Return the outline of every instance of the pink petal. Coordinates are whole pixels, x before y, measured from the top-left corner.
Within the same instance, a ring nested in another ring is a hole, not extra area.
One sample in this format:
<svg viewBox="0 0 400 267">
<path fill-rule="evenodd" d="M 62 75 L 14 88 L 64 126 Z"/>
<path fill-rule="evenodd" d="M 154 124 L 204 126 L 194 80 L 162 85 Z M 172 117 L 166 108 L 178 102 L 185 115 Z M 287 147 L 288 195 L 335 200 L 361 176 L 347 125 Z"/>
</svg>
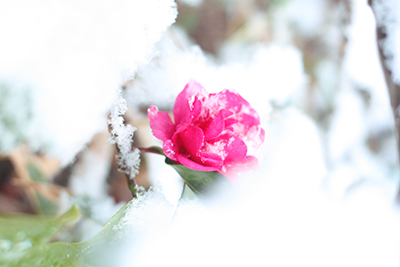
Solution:
<svg viewBox="0 0 400 267">
<path fill-rule="evenodd" d="M 249 103 L 238 94 L 239 93 L 229 91 L 229 90 L 226 89 L 221 92 L 221 94 L 222 92 L 225 96 L 227 104 L 227 108 L 233 111 L 238 112 L 240 111 L 243 105 L 248 105 L 249 107 Z"/>
<path fill-rule="evenodd" d="M 243 113 L 241 117 L 240 118 L 240 122 L 246 125 L 252 127 L 250 126 L 259 125 L 260 123 L 260 118 L 259 120 L 258 114 L 249 114 Z M 251 109 L 250 111 L 252 111 Z"/>
<path fill-rule="evenodd" d="M 222 157 L 214 153 L 204 152 L 200 152 L 200 158 L 204 165 L 210 166 L 218 168 L 218 170 L 221 170 L 223 165 L 223 161 Z"/>
<path fill-rule="evenodd" d="M 202 104 L 198 97 L 196 96 L 193 102 L 193 106 L 194 107 L 190 108 L 188 103 L 187 108 L 185 112 L 187 112 L 185 114 L 181 113 L 184 115 L 181 119 L 180 123 L 176 125 L 176 133 L 179 133 L 186 129 L 189 125 L 191 125 L 194 120 L 199 116 L 202 109 Z"/>
<path fill-rule="evenodd" d="M 189 102 L 189 100 L 193 97 L 199 92 L 203 90 L 204 90 L 202 86 L 200 84 L 193 80 L 191 80 L 185 87 L 183 91 L 177 96 L 174 106 L 173 111 L 174 118 L 176 125 L 180 125 L 184 124 L 189 120 L 192 118 L 192 113 L 191 106 Z M 201 111 L 201 106 L 200 109 Z"/>
<path fill-rule="evenodd" d="M 231 136 L 226 146 L 225 147 L 225 153 L 226 151 L 227 155 L 225 158 L 225 163 L 228 164 L 233 163 L 240 162 L 246 157 L 247 151 L 247 146 L 243 140 L 235 136 Z"/>
<path fill-rule="evenodd" d="M 248 140 L 250 144 L 251 143 L 254 148 L 258 148 L 264 141 L 265 137 L 265 132 L 263 128 L 253 126 L 248 132 L 246 138 L 246 143 Z"/>
<path fill-rule="evenodd" d="M 265 136 L 265 130 L 262 128 L 260 128 L 259 140 L 259 144 L 260 146 L 263 142 L 264 144 Z"/>
<path fill-rule="evenodd" d="M 234 123 L 235 125 L 238 121 L 238 119 L 234 118 L 229 118 L 225 120 L 225 127 L 228 127 L 233 128 L 231 127 L 229 126 L 232 126 Z"/>
<path fill-rule="evenodd" d="M 249 105 L 250 104 L 237 93 L 236 92 L 232 92 L 226 89 L 224 89 L 224 90 L 218 93 L 212 94 L 210 94 L 208 99 L 204 101 L 208 102 L 207 105 L 211 106 L 215 106 L 214 102 L 215 103 L 218 103 L 218 107 L 221 109 L 225 109 L 233 111 L 234 113 L 238 113 L 243 105 Z"/>
<path fill-rule="evenodd" d="M 150 126 L 155 137 L 163 141 L 165 141 L 171 138 L 175 130 L 175 126 L 172 121 L 170 116 L 167 112 L 163 111 L 158 111 L 158 108 L 155 106 L 150 106 L 148 109 L 148 116 L 150 119 Z"/>
<path fill-rule="evenodd" d="M 163 151 L 166 156 L 171 159 L 176 161 L 177 160 L 176 155 L 178 152 L 178 148 L 177 146 L 173 144 L 172 140 L 168 140 L 163 143 Z"/>
<path fill-rule="evenodd" d="M 183 155 L 177 154 L 177 158 L 178 162 L 187 167 L 194 170 L 203 171 L 219 171 L 219 169 L 215 167 L 205 166 L 204 166 L 193 161 L 192 160 L 185 157 Z"/>
<path fill-rule="evenodd" d="M 223 130 L 224 128 L 224 116 L 223 118 L 224 113 L 221 110 L 211 123 L 206 129 L 204 135 L 205 133 L 205 140 L 210 140 L 215 138 L 219 136 Z"/>
<path fill-rule="evenodd" d="M 204 140 L 204 135 L 203 131 L 199 127 L 193 126 L 189 126 L 179 134 L 180 138 L 182 142 L 183 146 L 191 157 L 195 160 L 199 157 L 198 156 L 199 151 L 203 144 Z"/>
<path fill-rule="evenodd" d="M 254 169 L 258 167 L 258 161 L 256 157 L 252 156 L 246 156 L 240 163 L 230 164 L 226 165 L 226 171 L 224 172 L 219 172 L 222 174 L 226 176 L 229 180 L 233 181 L 237 179 L 240 175 L 246 172 Z"/>
</svg>

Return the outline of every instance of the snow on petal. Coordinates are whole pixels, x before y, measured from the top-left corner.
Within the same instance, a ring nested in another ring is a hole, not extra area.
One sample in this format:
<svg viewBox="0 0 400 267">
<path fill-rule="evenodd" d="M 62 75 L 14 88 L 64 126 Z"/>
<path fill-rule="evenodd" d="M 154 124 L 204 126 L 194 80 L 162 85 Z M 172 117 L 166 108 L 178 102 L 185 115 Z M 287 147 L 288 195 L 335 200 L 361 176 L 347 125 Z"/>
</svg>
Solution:
<svg viewBox="0 0 400 267">
<path fill-rule="evenodd" d="M 263 141 L 265 135 L 263 130 L 260 126 L 260 119 L 257 113 L 246 100 L 241 97 L 238 93 L 224 89 L 221 93 L 208 94 L 200 84 L 192 80 L 185 87 L 176 100 L 173 111 L 175 122 L 175 132 L 170 140 L 172 126 L 168 125 L 168 129 L 162 130 L 165 126 L 161 122 L 157 124 L 153 119 L 151 126 L 156 137 L 164 142 L 163 150 L 166 155 L 189 168 L 196 170 L 210 170 L 210 167 L 215 170 L 225 174 L 226 168 L 225 164 L 246 164 L 244 160 L 251 159 L 246 157 L 249 150 L 247 143 L 252 144 L 252 151 L 258 147 Z M 160 135 L 157 131 L 168 131 L 168 136 L 166 141 L 164 135 Z M 150 120 L 154 117 L 154 114 L 149 113 Z M 150 108 L 155 111 L 155 106 Z M 247 164 L 249 167 L 255 164 Z"/>
<path fill-rule="evenodd" d="M 222 132 L 224 128 L 223 111 L 222 109 L 218 114 L 212 121 L 208 126 L 206 130 L 205 131 L 205 136 L 206 140 L 210 140 L 215 138 L 219 136 Z"/>
<path fill-rule="evenodd" d="M 240 162 L 246 157 L 247 151 L 247 147 L 244 141 L 237 137 L 233 136 L 228 139 L 228 140 L 227 144 L 225 148 L 225 153 L 226 151 L 227 155 L 225 158 L 225 162 L 228 163 L 236 163 Z"/>
</svg>

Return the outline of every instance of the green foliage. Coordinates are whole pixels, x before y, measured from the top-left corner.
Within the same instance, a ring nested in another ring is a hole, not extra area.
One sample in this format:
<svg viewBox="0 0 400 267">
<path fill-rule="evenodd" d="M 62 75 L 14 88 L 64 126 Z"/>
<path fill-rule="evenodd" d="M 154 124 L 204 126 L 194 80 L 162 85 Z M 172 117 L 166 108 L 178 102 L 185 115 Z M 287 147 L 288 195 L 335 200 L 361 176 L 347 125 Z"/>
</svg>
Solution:
<svg viewBox="0 0 400 267">
<path fill-rule="evenodd" d="M 32 180 L 32 181 L 37 182 L 47 182 L 47 181 L 44 174 L 43 173 L 36 165 L 32 163 L 28 163 L 26 167 L 28 171 L 29 175 Z"/>
<path fill-rule="evenodd" d="M 83 257 L 79 248 L 76 244 L 72 244 L 64 242 L 53 242 L 55 243 L 46 244 L 35 246 L 29 249 L 24 252 L 22 257 L 18 257 L 18 259 L 15 259 L 8 264 L 3 266 L 14 267 L 34 267 L 38 266 L 57 267 L 70 267 L 81 266 L 83 261 Z"/>
<path fill-rule="evenodd" d="M 205 196 L 209 194 L 212 194 L 215 189 L 217 184 L 221 185 L 225 187 L 231 187 L 231 182 L 224 176 L 217 172 L 205 171 L 198 171 L 190 169 L 184 166 L 179 164 L 175 164 L 173 161 L 168 158 L 167 157 L 165 161 L 169 166 L 173 167 L 184 180 L 191 190 L 199 196 Z"/>
<path fill-rule="evenodd" d="M 90 266 L 103 267 L 112 266 L 121 244 L 126 241 L 126 237 L 122 234 L 120 224 L 129 209 L 134 205 L 140 203 L 140 191 L 139 198 L 131 201 L 119 210 L 101 230 L 98 234 L 91 239 L 80 243 L 56 242 L 50 242 L 65 224 L 75 221 L 80 216 L 80 212 L 75 205 L 67 212 L 58 218 L 32 215 L 0 215 L 0 267 L 40 267 L 44 266 L 65 267 L 69 267 L 82 266 L 82 264 L 89 264 Z M 219 183 L 229 187 L 232 183 L 225 177 L 216 172 L 204 172 L 191 170 L 182 165 L 176 164 L 166 157 L 166 163 L 175 169 L 185 181 L 186 190 L 181 194 L 187 197 L 203 197 L 212 192 L 218 182 Z M 161 154 L 163 150 L 153 147 L 154 152 Z M 32 175 L 38 175 L 38 173 L 32 168 Z"/>
<path fill-rule="evenodd" d="M 75 220 L 79 217 L 80 213 L 77 207 L 73 206 L 70 210 L 60 217 L 50 219 L 42 216 L 26 215 L 0 215 L 0 267 L 27 266 L 31 267 L 42 266 L 80 266 L 81 258 L 77 245 L 60 242 L 46 244 L 61 228 L 62 226 Z"/>
<path fill-rule="evenodd" d="M 134 203 L 131 201 L 118 211 L 103 228 L 98 234 L 91 239 L 80 243 L 56 242 L 49 242 L 59 231 L 64 225 L 76 220 L 80 215 L 80 211 L 74 206 L 70 210 L 60 217 L 50 219 L 43 216 L 27 215 L 0 215 L 0 267 L 69 267 L 82 266 L 83 263 L 98 267 L 107 266 L 113 266 L 113 257 L 120 239 L 118 224 L 126 214 L 126 212 Z"/>
<path fill-rule="evenodd" d="M 36 196 L 38 203 L 38 212 L 40 212 L 40 214 L 47 216 L 52 216 L 56 215 L 59 207 L 58 206 L 55 202 L 42 195 L 37 193 Z"/>
<path fill-rule="evenodd" d="M 36 205 L 36 212 L 43 215 L 48 216 L 55 216 L 57 213 L 59 207 L 58 206 L 55 202 L 44 195 L 40 193 L 36 193 L 35 195 L 37 202 L 35 203 Z M 33 163 L 29 162 L 30 163 L 26 164 L 26 168 L 32 181 L 38 184 L 47 184 L 48 182 L 45 176 L 45 175 L 38 166 Z"/>
</svg>

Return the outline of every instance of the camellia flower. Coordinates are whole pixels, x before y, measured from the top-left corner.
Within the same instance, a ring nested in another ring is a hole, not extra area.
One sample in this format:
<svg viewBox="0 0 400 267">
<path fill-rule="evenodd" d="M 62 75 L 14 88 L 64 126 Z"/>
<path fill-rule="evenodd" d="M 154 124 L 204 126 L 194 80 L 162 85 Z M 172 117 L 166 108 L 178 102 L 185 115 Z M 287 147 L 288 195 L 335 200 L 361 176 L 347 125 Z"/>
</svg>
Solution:
<svg viewBox="0 0 400 267">
<path fill-rule="evenodd" d="M 257 113 L 246 100 L 237 93 L 226 89 L 219 93 L 210 94 L 198 83 L 192 80 L 187 84 L 182 92 L 177 97 L 173 110 L 174 123 L 167 112 L 158 110 L 157 106 L 149 106 L 148 115 L 150 119 L 150 124 L 154 136 L 163 141 L 163 152 L 170 159 L 191 169 L 201 171 L 216 171 L 231 178 L 258 165 L 257 158 L 248 154 L 248 147 L 257 148 L 263 143 L 265 134 L 260 125 L 260 119 Z"/>
</svg>

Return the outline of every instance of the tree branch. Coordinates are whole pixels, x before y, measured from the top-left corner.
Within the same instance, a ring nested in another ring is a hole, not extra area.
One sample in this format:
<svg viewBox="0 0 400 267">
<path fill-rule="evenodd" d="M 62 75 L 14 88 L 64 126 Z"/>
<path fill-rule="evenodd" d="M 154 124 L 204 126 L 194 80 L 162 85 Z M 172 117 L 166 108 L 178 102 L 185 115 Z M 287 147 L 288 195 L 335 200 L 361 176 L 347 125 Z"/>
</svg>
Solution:
<svg viewBox="0 0 400 267">
<path fill-rule="evenodd" d="M 400 85 L 395 83 L 393 79 L 392 72 L 388 67 L 386 63 L 390 58 L 384 52 L 383 44 L 387 36 L 387 30 L 377 14 L 376 13 L 375 4 L 376 0 L 368 0 L 368 4 L 369 4 L 374 14 L 376 20 L 376 24 L 377 42 L 382 69 L 384 73 L 385 79 L 389 94 L 393 115 L 396 131 L 395 136 L 396 136 L 398 156 L 400 160 L 400 124 Z M 400 204 L 400 188 L 397 194 L 397 200 Z"/>
</svg>

